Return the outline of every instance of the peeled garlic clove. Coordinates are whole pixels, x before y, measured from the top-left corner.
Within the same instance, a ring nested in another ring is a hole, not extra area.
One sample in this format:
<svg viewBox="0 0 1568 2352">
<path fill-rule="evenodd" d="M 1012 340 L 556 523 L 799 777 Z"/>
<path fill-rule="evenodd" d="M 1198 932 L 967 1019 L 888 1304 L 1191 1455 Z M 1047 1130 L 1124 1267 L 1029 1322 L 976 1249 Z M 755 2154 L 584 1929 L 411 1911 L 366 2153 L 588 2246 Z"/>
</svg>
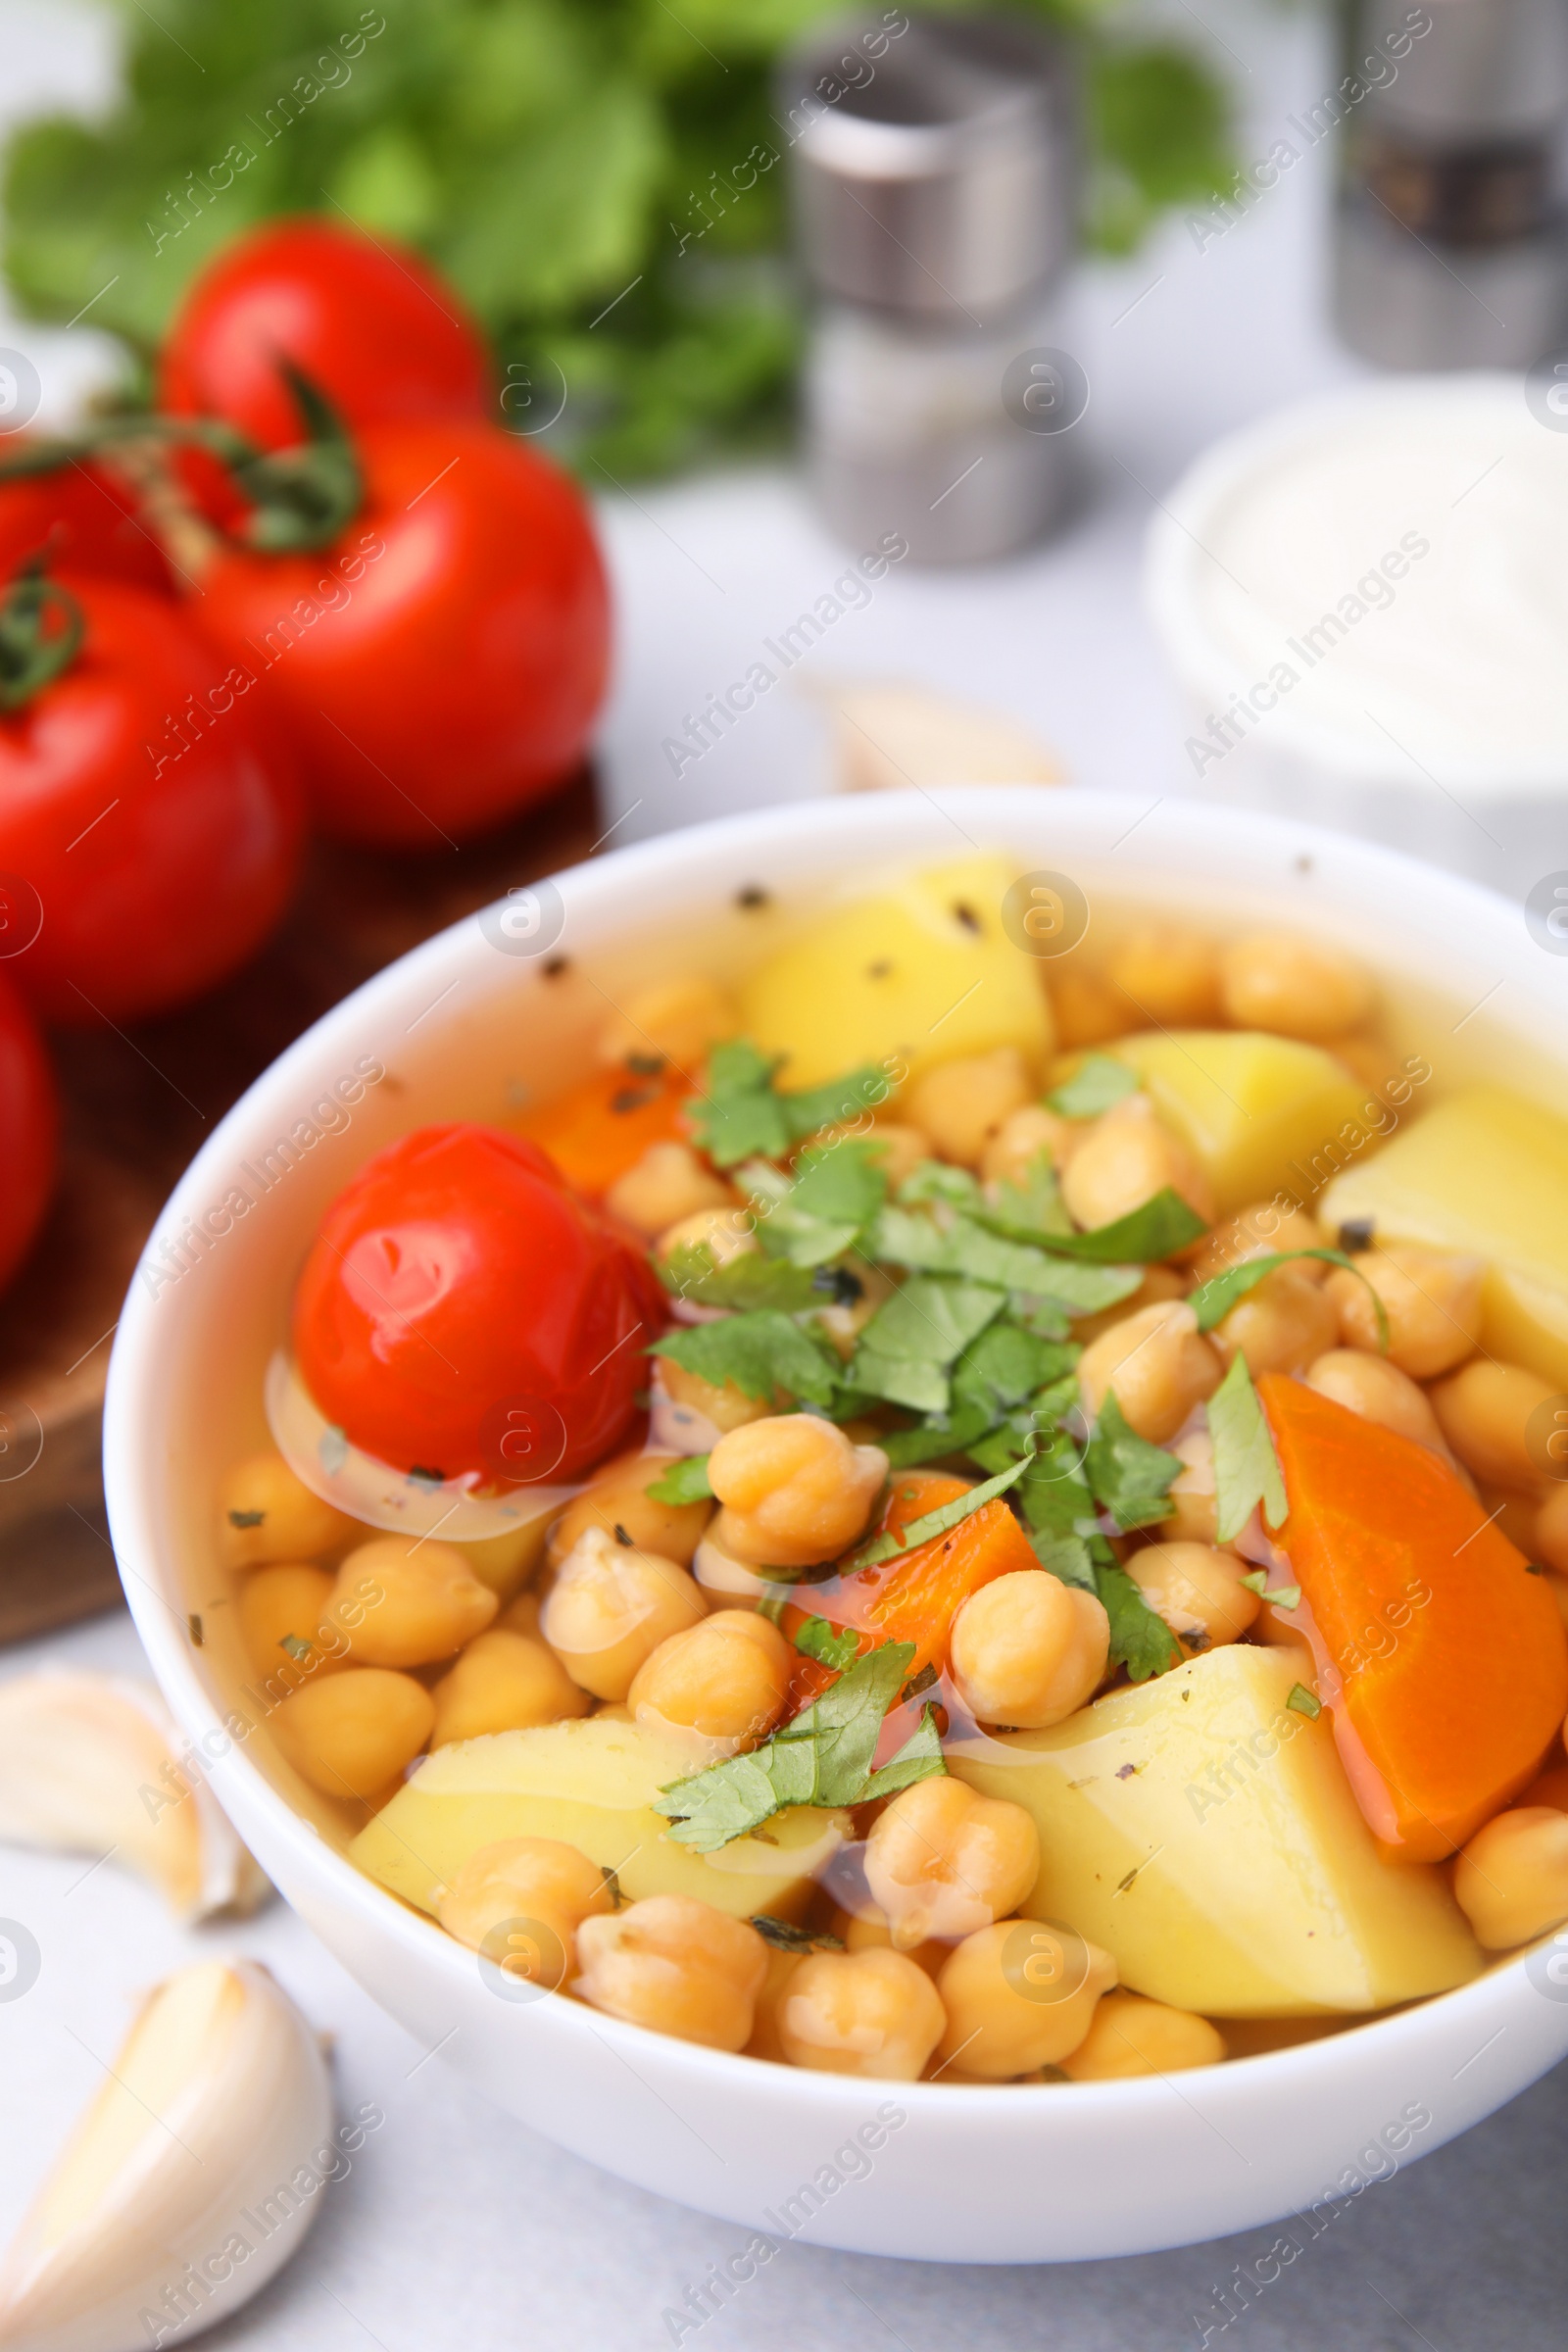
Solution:
<svg viewBox="0 0 1568 2352">
<path fill-rule="evenodd" d="M 826 705 L 833 720 L 835 789 L 850 792 L 974 784 L 1060 783 L 1065 770 L 1056 755 L 1013 717 L 988 707 L 971 705 L 894 681 L 858 683 L 836 681 L 814 688 L 815 698 Z"/>
<path fill-rule="evenodd" d="M 199 1964 L 169 1979 L 148 1995 L 104 2083 L 25 2217 L 0 2271 L 0 2345 L 8 2352 L 134 2352 L 200 2332 L 253 2297 L 298 2248 L 316 2216 L 322 2180 L 346 2169 L 334 2141 L 327 2066 L 310 2024 L 262 1966 L 240 1960 Z"/>
<path fill-rule="evenodd" d="M 255 1910 L 270 1891 L 268 1881 L 236 1836 L 205 1783 L 175 1761 L 176 1730 L 153 1688 L 90 1672 L 25 1675 L 0 1686 L 0 1841 L 102 1856 L 136 1871 L 159 1888 L 181 1918 L 193 1922 Z"/>
</svg>

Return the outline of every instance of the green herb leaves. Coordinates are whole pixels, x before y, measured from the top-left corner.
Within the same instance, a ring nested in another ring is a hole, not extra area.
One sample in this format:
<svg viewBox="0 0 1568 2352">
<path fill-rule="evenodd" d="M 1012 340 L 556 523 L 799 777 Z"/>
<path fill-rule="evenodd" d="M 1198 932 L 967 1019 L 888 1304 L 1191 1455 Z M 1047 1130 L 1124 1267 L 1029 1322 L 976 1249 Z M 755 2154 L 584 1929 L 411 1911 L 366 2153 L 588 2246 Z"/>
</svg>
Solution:
<svg viewBox="0 0 1568 2352">
<path fill-rule="evenodd" d="M 1315 1720 L 1322 1714 L 1322 1704 L 1313 1692 L 1298 1682 L 1292 1686 L 1285 1702 L 1287 1708 L 1311 1720 Z"/>
<path fill-rule="evenodd" d="M 1179 1642 L 1164 1622 L 1149 1604 L 1134 1580 L 1114 1561 L 1097 1561 L 1095 1568 L 1096 1591 L 1108 1616 L 1110 1628 L 1109 1660 L 1126 1664 L 1130 1680 L 1137 1683 L 1163 1673 L 1180 1663 L 1183 1655 Z"/>
<path fill-rule="evenodd" d="M 1096 1497 L 1121 1530 L 1127 1531 L 1165 1518 L 1172 1513 L 1167 1492 L 1183 1467 L 1181 1460 L 1138 1436 L 1129 1425 L 1113 1392 L 1106 1391 L 1085 1460 L 1086 1477 Z"/>
<path fill-rule="evenodd" d="M 1386 1352 L 1390 1342 L 1388 1320 L 1383 1301 L 1354 1257 L 1338 1249 L 1316 1248 L 1267 1253 L 1241 1261 L 1198 1288 L 1190 1298 L 1201 1333 L 1214 1328 L 1239 1300 L 1277 1268 L 1302 1258 L 1317 1259 L 1353 1272 L 1365 1283 L 1375 1308 L 1382 1349 Z"/>
<path fill-rule="evenodd" d="M 863 1329 L 845 1377 L 850 1389 L 924 1413 L 946 1412 L 950 1398 L 949 1369 L 967 1345 L 1001 1313 L 1007 1301 L 1000 1289 L 959 1280 L 934 1280 L 915 1273 L 880 1306 Z"/>
<path fill-rule="evenodd" d="M 858 1653 L 859 1637 L 855 1628 L 835 1628 L 822 1617 L 811 1617 L 797 1629 L 793 1642 L 797 1651 L 811 1658 L 838 1673 L 844 1672 L 853 1664 Z"/>
<path fill-rule="evenodd" d="M 649 1348 L 648 1353 L 668 1357 L 715 1388 L 730 1384 L 750 1396 L 771 1403 L 780 1391 L 825 1407 L 834 1399 L 838 1360 L 787 1314 L 770 1308 L 729 1315 L 720 1320 L 671 1330 Z"/>
<path fill-rule="evenodd" d="M 1269 1527 L 1282 1525 L 1288 1509 L 1285 1486 L 1271 1437 L 1244 1356 L 1238 1352 L 1206 1408 L 1212 1442 L 1216 1506 L 1216 1533 L 1220 1543 L 1230 1543 L 1243 1529 L 1260 1502 Z"/>
<path fill-rule="evenodd" d="M 769 1159 L 782 1158 L 791 1147 L 836 1121 L 851 1118 L 887 1099 L 890 1089 L 886 1075 L 872 1064 L 854 1071 L 827 1086 L 793 1094 L 778 1093 L 773 1084 L 775 1063 L 747 1039 L 736 1039 L 715 1046 L 709 1056 L 706 1096 L 691 1106 L 690 1117 L 699 1142 L 718 1167 L 730 1167 L 757 1154 Z"/>
<path fill-rule="evenodd" d="M 1107 1055 L 1092 1053 L 1088 1054 L 1073 1076 L 1047 1096 L 1048 1106 L 1063 1118 L 1082 1120 L 1094 1118 L 1139 1089 L 1139 1077 L 1127 1063 Z"/>
<path fill-rule="evenodd" d="M 679 1506 L 712 1498 L 713 1492 L 709 1479 L 709 1454 L 703 1454 L 679 1459 L 645 1491 L 649 1498 L 671 1505 Z"/>
<path fill-rule="evenodd" d="M 932 1511 L 912 1520 L 897 1535 L 890 1532 L 879 1535 L 853 1555 L 844 1572 L 852 1573 L 894 1557 L 944 1535 L 1015 1485 L 1028 1467 L 1028 1455 L 1006 1470 Z"/>
<path fill-rule="evenodd" d="M 887 1182 L 874 1147 L 866 1141 L 842 1140 L 832 1148 L 808 1149 L 801 1155 L 793 1179 L 765 1162 L 748 1163 L 738 1175 L 761 1209 L 757 1226 L 758 1239 L 767 1255 L 801 1269 L 818 1268 L 853 1249 L 886 1200 Z"/>
<path fill-rule="evenodd" d="M 711 1852 L 756 1829 L 781 1807 L 800 1804 L 826 1807 L 850 1806 L 946 1771 L 931 1710 L 927 1708 L 914 1735 L 880 1773 L 870 1771 L 884 1717 L 901 1690 L 916 1651 L 913 1643 L 888 1642 L 859 1659 L 821 1696 L 752 1753 L 736 1756 L 664 1789 L 655 1808 L 673 1822 L 668 1837 L 701 1852 Z"/>
</svg>

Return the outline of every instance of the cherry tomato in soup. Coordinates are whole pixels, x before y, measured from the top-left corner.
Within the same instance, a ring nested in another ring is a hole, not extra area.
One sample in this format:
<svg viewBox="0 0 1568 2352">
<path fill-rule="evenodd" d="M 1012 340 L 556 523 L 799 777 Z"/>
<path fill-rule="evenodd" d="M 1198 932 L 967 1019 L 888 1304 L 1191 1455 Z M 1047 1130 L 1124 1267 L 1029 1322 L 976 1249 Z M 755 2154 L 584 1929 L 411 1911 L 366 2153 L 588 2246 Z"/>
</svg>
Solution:
<svg viewBox="0 0 1568 2352">
<path fill-rule="evenodd" d="M 80 458 L 42 475 L 15 476 L 0 481 L 0 579 L 9 579 L 23 562 L 42 552 L 52 569 L 109 577 L 164 595 L 172 593 L 173 581 L 157 538 L 139 518 L 134 495 L 108 465 Z M 7 464 L 25 454 L 26 442 L 17 437 L 0 439 L 0 459 Z"/>
<path fill-rule="evenodd" d="M 356 447 L 366 489 L 358 512 L 329 545 L 276 556 L 235 547 L 217 557 L 192 614 L 209 639 L 252 678 L 299 750 L 310 799 L 323 827 L 340 838 L 428 849 L 490 825 L 564 781 L 582 759 L 608 677 L 609 611 L 606 579 L 584 499 L 566 477 L 518 439 L 478 423 L 382 425 L 360 434 Z"/>
<path fill-rule="evenodd" d="M 256 727 L 241 685 L 172 604 L 134 588 L 80 575 L 49 584 L 32 641 L 41 663 L 35 687 L 12 673 L 13 708 L 0 708 L 0 871 L 27 905 L 28 943 L 6 963 L 7 973 L 46 1019 L 74 1023 L 141 1017 L 198 995 L 248 957 L 283 910 L 297 871 L 303 829 L 300 796 L 286 748 Z M 20 660 L 34 588 L 20 578 L 0 587 L 11 651 Z M 56 669 L 48 667 L 79 623 L 80 643 Z"/>
<path fill-rule="evenodd" d="M 59 1119 L 56 1094 L 48 1058 L 25 1005 L 6 978 L 0 973 L 0 1289 L 7 1283 L 20 1264 L 39 1225 L 49 1198 L 55 1170 Z"/>
<path fill-rule="evenodd" d="M 641 1251 L 569 1192 L 546 1154 L 526 1140 L 475 1123 L 419 1129 L 377 1154 L 340 1195 L 322 1221 L 296 1293 L 293 1329 L 297 1366 L 317 1405 L 360 1447 L 400 1470 L 451 1478 L 476 1472 L 484 1486 L 570 1481 L 626 1440 L 649 1373 L 644 1348 L 666 1321 L 659 1286 Z"/>
<path fill-rule="evenodd" d="M 307 218 L 267 224 L 224 247 L 189 288 L 162 349 L 158 405 L 170 415 L 220 416 L 266 450 L 290 446 L 301 438 L 299 413 L 277 364 L 286 359 L 309 377 L 352 429 L 389 421 L 494 417 L 491 363 L 481 334 L 453 290 L 415 254 L 324 220 Z"/>
</svg>

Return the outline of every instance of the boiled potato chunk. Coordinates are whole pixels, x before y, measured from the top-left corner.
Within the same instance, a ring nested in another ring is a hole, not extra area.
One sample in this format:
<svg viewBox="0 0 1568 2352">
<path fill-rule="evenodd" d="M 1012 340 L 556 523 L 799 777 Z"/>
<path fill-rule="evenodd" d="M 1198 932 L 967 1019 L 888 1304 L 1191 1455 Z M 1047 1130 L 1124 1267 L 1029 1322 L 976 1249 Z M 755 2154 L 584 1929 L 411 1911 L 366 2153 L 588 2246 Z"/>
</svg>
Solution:
<svg viewBox="0 0 1568 2352">
<path fill-rule="evenodd" d="M 1373 1218 L 1379 1239 L 1411 1241 L 1480 1255 L 1492 1261 L 1483 1300 L 1482 1349 L 1503 1360 L 1523 1365 L 1557 1385 L 1568 1385 L 1568 1122 L 1501 1089 L 1481 1086 L 1441 1102 L 1402 1131 L 1372 1163 L 1348 1170 L 1329 1190 L 1321 1212 L 1330 1230 L 1346 1219 Z"/>
<path fill-rule="evenodd" d="M 1037 1068 L 1052 1048 L 1050 1014 L 1037 961 L 1014 946 L 1002 926 L 1002 903 L 1018 870 L 999 855 L 982 854 L 911 876 L 884 895 L 855 901 L 811 926 L 756 971 L 740 992 L 744 1029 L 765 1053 L 784 1056 L 779 1083 L 794 1091 L 825 1083 L 859 1065 L 900 1056 L 913 1075 L 934 1062 L 1014 1044 Z"/>
<path fill-rule="evenodd" d="M 477 1848 L 494 1841 L 531 1836 L 559 1839 L 616 1872 L 626 1899 L 668 1893 L 693 1895 L 734 1916 L 794 1916 L 805 1903 L 812 1878 L 851 1832 L 845 1812 L 805 1807 L 786 1809 L 767 1823 L 767 1840 L 745 1837 L 708 1856 L 672 1841 L 651 1802 L 662 1787 L 701 1768 L 682 1745 L 634 1723 L 591 1717 L 473 1739 L 435 1751 L 351 1844 L 350 1857 L 368 1875 L 420 1909 L 433 1912 L 439 1891 Z"/>
<path fill-rule="evenodd" d="M 1382 1860 L 1340 1765 L 1327 1713 L 1312 1721 L 1285 1705 L 1300 1671 L 1300 1654 L 1236 1643 L 1200 1655 L 1152 1682 L 1116 1690 L 1051 1731 L 1003 1735 L 979 1757 L 952 1755 L 950 1767 L 985 1794 L 1025 1804 L 1039 1828 L 1043 1869 L 1022 1912 L 1071 1927 L 1116 1956 L 1123 1985 L 1177 2007 L 1222 2018 L 1371 2011 L 1449 1988 L 1478 1975 L 1483 1959 L 1443 1877 L 1436 1869 Z"/>
<path fill-rule="evenodd" d="M 1135 1068 L 1160 1113 L 1194 1152 L 1213 1182 L 1219 1215 L 1284 1191 L 1306 1204 L 1347 1161 L 1372 1148 L 1372 1128 L 1358 1116 L 1368 1094 L 1333 1055 L 1317 1047 L 1260 1032 L 1191 1031 L 1134 1035 L 1106 1050 Z"/>
</svg>

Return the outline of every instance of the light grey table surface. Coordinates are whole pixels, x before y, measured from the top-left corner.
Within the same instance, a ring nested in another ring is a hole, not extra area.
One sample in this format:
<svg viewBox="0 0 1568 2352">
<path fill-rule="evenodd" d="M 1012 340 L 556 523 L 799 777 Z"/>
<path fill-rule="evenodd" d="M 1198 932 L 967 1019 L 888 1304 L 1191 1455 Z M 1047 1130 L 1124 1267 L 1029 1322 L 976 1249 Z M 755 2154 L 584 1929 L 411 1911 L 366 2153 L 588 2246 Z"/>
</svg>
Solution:
<svg viewBox="0 0 1568 2352">
<path fill-rule="evenodd" d="M 42 1974 L 25 1999 L 0 2005 L 0 2237 L 10 2234 L 50 2155 L 102 2077 L 138 1989 L 192 1956 L 235 1948 L 263 1957 L 335 2042 L 342 2105 L 373 2098 L 386 2112 L 293 2266 L 209 2342 L 269 2352 L 427 2352 L 432 2345 L 500 2352 L 534 2344 L 647 2352 L 672 2339 L 662 2316 L 743 2233 L 621 2184 L 495 2112 L 379 2012 L 280 1903 L 236 1930 L 182 1934 L 149 1891 L 106 1865 L 0 1849 L 0 1915 L 23 1920 L 43 1948 Z M 1089 270 L 1075 292 L 1075 343 L 1089 366 L 1100 497 L 1083 522 L 1056 546 L 986 573 L 901 575 L 809 658 L 820 677 L 901 674 L 1013 710 L 1061 748 L 1079 781 L 1159 796 L 1185 791 L 1181 715 L 1137 603 L 1137 567 L 1146 518 L 1177 472 L 1216 432 L 1358 372 L 1320 325 L 1326 157 L 1308 155 L 1245 223 L 1202 250 L 1180 219 L 1133 263 Z M 1479 2129 L 1358 2197 L 1222 2332 L 1214 2299 L 1235 2266 L 1266 2255 L 1274 2230 L 1176 2252 L 1058 2268 L 945 2269 L 790 2247 L 700 2332 L 705 2352 L 1049 2347 L 1066 2352 L 1152 2352 L 1208 2341 L 1300 2352 L 1558 2350 L 1568 2307 L 1568 2234 L 1562 2228 L 1568 2068 Z M 659 743 L 699 695 L 744 670 L 750 648 L 827 582 L 844 562 L 784 472 L 729 474 L 601 503 L 621 612 L 618 676 L 605 736 L 607 786 L 618 839 L 822 788 L 824 744 L 808 699 L 778 697 L 677 783 Z M 1265 154 L 1283 120 L 1333 80 L 1322 25 L 1310 16 L 1200 1 L 1242 89 L 1248 154 Z M 64 93 L 88 102 L 113 80 L 99 20 L 63 0 L 0 0 L 0 122 Z M 0 1678 L 44 1663 L 144 1671 L 129 1619 L 112 1617 L 0 1657 Z M 104 364 L 89 327 L 47 333 L 0 318 L 0 336 L 35 357 L 55 415 Z M 1170 20 L 1199 38 L 1194 9 L 1171 0 Z"/>
</svg>

